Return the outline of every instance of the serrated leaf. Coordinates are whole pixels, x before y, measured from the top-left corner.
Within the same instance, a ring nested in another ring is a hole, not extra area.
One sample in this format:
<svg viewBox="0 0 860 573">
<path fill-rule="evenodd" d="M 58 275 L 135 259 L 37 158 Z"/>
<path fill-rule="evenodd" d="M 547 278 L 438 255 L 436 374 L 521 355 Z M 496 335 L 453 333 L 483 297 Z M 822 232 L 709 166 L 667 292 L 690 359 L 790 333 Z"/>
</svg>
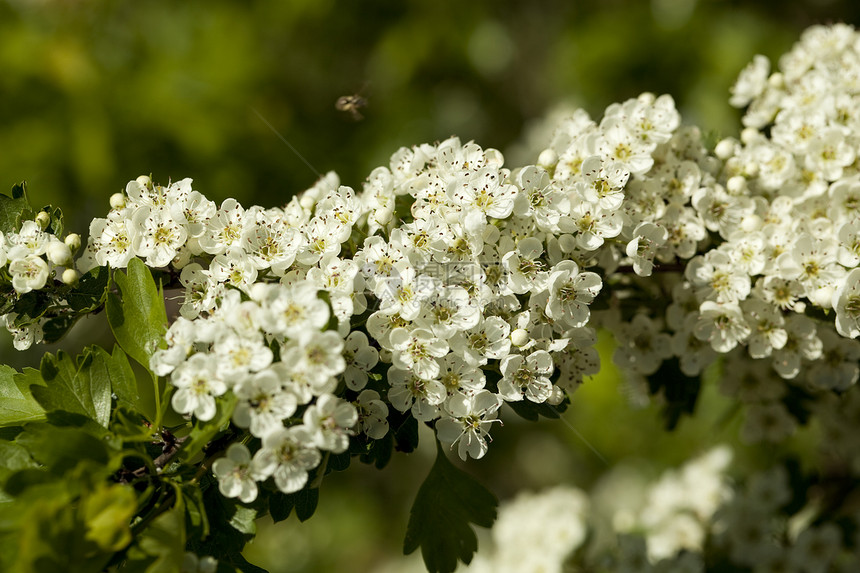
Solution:
<svg viewBox="0 0 860 573">
<path fill-rule="evenodd" d="M 103 304 L 107 295 L 109 283 L 110 270 L 106 267 L 94 267 L 79 278 L 78 282 L 66 295 L 66 299 L 70 307 L 74 310 L 80 313 L 85 313 L 92 312 Z"/>
<path fill-rule="evenodd" d="M 28 422 L 37 421 L 45 419 L 45 412 L 30 392 L 29 385 L 30 380 L 27 376 L 17 372 L 11 366 L 3 365 L 0 368 L 0 426 L 17 426 Z M 23 380 L 23 385 L 17 382 Z"/>
<path fill-rule="evenodd" d="M 32 215 L 32 209 L 26 196 L 26 183 L 22 182 L 12 187 L 11 196 L 0 194 L 0 231 L 6 234 L 20 231 L 20 221 L 24 218 L 30 218 Z"/>
<path fill-rule="evenodd" d="M 115 345 L 112 354 L 107 361 L 107 367 L 112 391 L 116 394 L 119 405 L 124 405 L 134 409 L 139 409 L 140 396 L 139 395 L 136 377 L 126 355 L 119 345 Z"/>
<path fill-rule="evenodd" d="M 120 271 L 115 272 L 114 279 L 121 293 L 121 298 L 112 293 L 107 296 L 106 306 L 109 323 L 117 341 L 126 353 L 145 367 L 149 369 L 149 359 L 154 351 L 161 345 L 167 326 L 167 320 L 163 297 L 160 289 L 156 284 L 147 266 L 140 259 L 133 258 L 128 265 L 127 274 Z"/>
<path fill-rule="evenodd" d="M 437 457 L 432 469 L 420 488 L 413 504 L 404 542 L 404 554 L 410 554 L 420 546 L 425 565 L 430 573 L 451 573 L 457 568 L 458 560 L 468 565 L 477 549 L 477 537 L 470 524 L 489 528 L 495 520 L 498 502 L 494 495 L 470 475 L 455 467 L 447 458 L 441 445 L 437 440 Z"/>
<path fill-rule="evenodd" d="M 38 402 L 46 411 L 59 410 L 84 415 L 106 428 L 110 417 L 111 399 L 111 386 L 107 363 L 111 356 L 99 347 L 92 347 L 85 350 L 81 357 L 80 365 L 76 367 L 75 361 L 63 351 L 59 351 L 56 356 L 47 353 L 43 358 L 41 368 L 42 377 L 47 384 L 43 386 L 35 385 L 29 388 Z"/>
</svg>

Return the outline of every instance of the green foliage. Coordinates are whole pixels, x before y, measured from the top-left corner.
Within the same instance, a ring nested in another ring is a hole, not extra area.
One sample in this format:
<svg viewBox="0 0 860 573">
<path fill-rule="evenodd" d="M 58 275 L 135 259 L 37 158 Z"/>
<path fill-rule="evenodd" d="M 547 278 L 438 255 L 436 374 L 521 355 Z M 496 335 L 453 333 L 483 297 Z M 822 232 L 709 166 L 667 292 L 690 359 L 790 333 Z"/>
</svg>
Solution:
<svg viewBox="0 0 860 573">
<path fill-rule="evenodd" d="M 112 358 L 100 347 L 92 347 L 85 350 L 76 363 L 66 352 L 59 351 L 56 356 L 45 353 L 40 369 L 45 385 L 35 385 L 30 388 L 34 397 L 46 411 L 62 411 L 81 414 L 106 428 L 110 417 L 111 401 L 111 378 L 107 367 Z"/>
<path fill-rule="evenodd" d="M 115 271 L 114 280 L 120 292 L 120 296 L 112 293 L 107 297 L 106 308 L 110 326 L 117 341 L 126 353 L 147 368 L 149 364 L 149 358 L 162 342 L 167 325 L 167 320 L 161 288 L 157 286 L 147 266 L 138 259 L 133 259 L 129 262 L 127 273 Z"/>
<path fill-rule="evenodd" d="M 0 232 L 5 234 L 19 231 L 21 221 L 28 218 L 32 217 L 32 210 L 26 195 L 26 183 L 22 182 L 13 186 L 11 191 L 11 195 L 0 194 Z"/>
<path fill-rule="evenodd" d="M 468 564 L 477 549 L 477 538 L 470 524 L 490 528 L 496 516 L 497 499 L 483 486 L 468 474 L 458 469 L 447 459 L 441 444 L 437 442 L 436 460 L 429 474 L 421 486 L 415 499 L 411 512 L 404 543 L 404 553 L 409 554 L 421 547 L 423 560 L 430 573 L 450 573 L 456 569 L 458 560 Z"/>
<path fill-rule="evenodd" d="M 45 419 L 45 411 L 29 391 L 30 382 L 27 376 L 16 373 L 14 369 L 3 364 L 0 368 L 0 426 L 17 426 L 29 422 Z"/>
<path fill-rule="evenodd" d="M 648 377 L 648 387 L 651 394 L 656 395 L 662 392 L 665 399 L 665 405 L 663 409 L 663 414 L 666 429 L 671 431 L 675 429 L 683 415 L 693 415 L 702 385 L 701 377 L 690 377 L 683 374 L 680 369 L 678 358 L 672 358 L 663 362 L 657 372 Z"/>
</svg>

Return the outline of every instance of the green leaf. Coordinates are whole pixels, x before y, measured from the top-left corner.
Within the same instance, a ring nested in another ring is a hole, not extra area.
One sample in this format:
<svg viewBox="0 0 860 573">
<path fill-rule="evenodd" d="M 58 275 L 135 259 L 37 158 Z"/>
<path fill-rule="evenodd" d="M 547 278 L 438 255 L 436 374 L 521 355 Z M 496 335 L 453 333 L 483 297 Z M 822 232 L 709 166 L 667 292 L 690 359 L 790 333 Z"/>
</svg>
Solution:
<svg viewBox="0 0 860 573">
<path fill-rule="evenodd" d="M 71 328 L 77 322 L 80 316 L 71 314 L 67 314 L 49 318 L 43 325 L 43 339 L 45 343 L 50 344 L 59 341 Z"/>
<path fill-rule="evenodd" d="M 227 429 L 231 417 L 237 400 L 236 396 L 231 392 L 216 399 L 217 410 L 215 416 L 209 421 L 196 420 L 188 439 L 183 445 L 179 456 L 182 461 L 189 461 L 202 451 L 205 446 L 220 432 Z"/>
<path fill-rule="evenodd" d="M 144 571 L 148 573 L 178 573 L 185 554 L 186 537 L 184 513 L 184 504 L 178 502 L 174 507 L 154 519 L 138 538 L 136 542 L 128 551 L 130 571 Z"/>
<path fill-rule="evenodd" d="M 32 458 L 27 450 L 19 444 L 11 442 L 0 442 L 0 485 L 14 472 L 25 469 L 32 469 L 37 467 L 38 465 Z"/>
<path fill-rule="evenodd" d="M 139 411 L 140 401 L 136 377 L 126 355 L 118 345 L 115 345 L 112 354 L 107 360 L 107 367 L 112 391 L 117 397 L 119 405 L 124 405 Z"/>
<path fill-rule="evenodd" d="M 78 367 L 70 356 L 63 351 L 59 351 L 56 356 L 44 354 L 41 365 L 41 372 L 46 386 L 33 385 L 30 389 L 38 402 L 47 411 L 59 410 L 84 415 L 106 428 L 110 417 L 111 401 L 111 381 L 107 363 L 112 358 L 100 347 L 92 347 L 85 350 L 79 359 L 80 363 Z"/>
<path fill-rule="evenodd" d="M 35 399 L 29 389 L 30 380 L 27 376 L 17 372 L 9 366 L 4 365 L 0 367 L 0 427 L 21 425 L 27 422 L 37 421 L 45 419 L 45 414 L 44 410 Z"/>
<path fill-rule="evenodd" d="M 148 267 L 136 257 L 129 262 L 127 274 L 120 271 L 115 272 L 114 279 L 121 293 L 121 298 L 112 293 L 107 297 L 106 306 L 109 323 L 116 339 L 125 352 L 145 367 L 149 368 L 149 358 L 162 342 L 167 325 L 167 319 L 162 292 L 155 282 Z"/>
<path fill-rule="evenodd" d="M 182 485 L 182 491 L 186 507 L 186 529 L 193 538 L 201 539 L 206 538 L 209 534 L 210 528 L 201 487 L 194 483 L 190 483 Z"/>
<path fill-rule="evenodd" d="M 110 460 L 107 446 L 104 441 L 99 439 L 82 429 L 71 427 L 56 427 L 44 424 L 29 424 L 23 433 L 16 437 L 16 443 L 26 448 L 34 459 L 43 464 L 53 473 L 60 476 L 78 465 L 82 461 L 90 460 L 99 465 L 106 465 Z"/>
<path fill-rule="evenodd" d="M 123 549 L 132 541 L 130 525 L 131 519 L 137 511 L 137 497 L 133 489 L 129 486 L 118 484 L 111 485 L 100 484 L 95 490 L 85 497 L 81 504 L 81 509 L 86 526 L 85 539 L 94 542 L 102 551 L 113 552 Z"/>
<path fill-rule="evenodd" d="M 18 315 L 12 323 L 16 326 L 20 326 L 33 323 L 37 319 L 44 315 L 51 303 L 51 299 L 44 290 L 33 290 L 20 296 L 16 301 L 11 311 Z"/>
<path fill-rule="evenodd" d="M 683 415 L 693 415 L 702 384 L 701 377 L 690 377 L 683 374 L 677 358 L 672 358 L 663 362 L 658 370 L 648 378 L 649 391 L 653 396 L 663 391 L 665 402 L 662 412 L 666 429 L 670 431 L 675 429 Z"/>
<path fill-rule="evenodd" d="M 110 269 L 106 267 L 94 267 L 80 277 L 77 284 L 66 294 L 66 299 L 70 307 L 74 310 L 80 313 L 88 313 L 93 311 L 100 307 L 105 301 L 109 285 Z"/>
<path fill-rule="evenodd" d="M 420 546 L 424 563 L 430 573 L 451 573 L 457 568 L 458 560 L 468 565 L 477 549 L 477 537 L 469 523 L 489 528 L 495 520 L 498 502 L 494 495 L 471 476 L 453 466 L 446 456 L 440 443 L 437 440 L 437 456 L 434 465 L 419 490 L 412 508 L 404 542 L 404 554 L 410 554 Z"/>
<path fill-rule="evenodd" d="M 0 194 L 0 232 L 6 234 L 20 231 L 20 223 L 22 219 L 32 218 L 32 209 L 26 196 L 26 183 L 22 182 L 13 186 L 11 192 L 11 197 L 4 194 Z"/>
</svg>

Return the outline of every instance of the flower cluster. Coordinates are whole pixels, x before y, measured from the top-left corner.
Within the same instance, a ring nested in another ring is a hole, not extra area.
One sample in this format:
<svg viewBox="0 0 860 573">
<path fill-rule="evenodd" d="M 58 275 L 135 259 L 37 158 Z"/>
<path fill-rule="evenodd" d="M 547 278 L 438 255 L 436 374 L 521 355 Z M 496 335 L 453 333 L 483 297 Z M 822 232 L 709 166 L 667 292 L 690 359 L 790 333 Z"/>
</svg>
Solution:
<svg viewBox="0 0 860 573">
<path fill-rule="evenodd" d="M 563 571 L 576 568 L 624 572 L 701 572 L 718 562 L 723 567 L 760 571 L 795 571 L 807 573 L 856 570 L 859 558 L 838 526 L 829 521 L 817 522 L 788 510 L 793 494 L 789 472 L 780 464 L 754 473 L 742 482 L 733 484 L 725 473 L 733 452 L 723 444 L 675 469 L 667 470 L 656 482 L 635 484 L 620 466 L 602 478 L 590 493 L 570 486 L 559 486 L 536 493 L 522 493 L 500 506 L 499 517 L 491 532 L 494 547 L 481 550 L 467 570 L 475 573 L 487 571 Z M 853 529 L 860 521 L 857 513 L 841 518 Z"/>
<path fill-rule="evenodd" d="M 346 452 L 351 435 L 375 441 L 386 436 L 392 416 L 410 417 L 433 426 L 439 439 L 465 459 L 485 456 L 502 405 L 557 407 L 598 367 L 597 328 L 607 328 L 616 338 L 615 360 L 637 381 L 654 376 L 667 361 L 676 358 L 682 374 L 693 377 L 724 355 L 722 391 L 748 404 L 744 439 L 778 441 L 791 434 L 808 406 L 803 381 L 821 396 L 846 392 L 860 375 L 860 173 L 857 168 L 860 41 L 851 27 L 811 28 L 771 75 L 767 60 L 757 56 L 733 88 L 732 104 L 748 106 L 740 139 L 725 138 L 709 151 L 698 128 L 682 127 L 672 97 L 647 94 L 609 107 L 598 122 L 580 110 L 565 117 L 533 166 L 506 168 L 501 152 L 454 139 L 397 150 L 388 165 L 374 169 L 357 193 L 332 173 L 282 207 L 244 207 L 231 198 L 216 206 L 185 179 L 162 187 L 143 175 L 112 197 L 109 215 L 92 221 L 87 246 L 76 266 L 81 273 L 99 267 L 122 268 L 138 257 L 182 293 L 178 314 L 148 366 L 173 384 L 172 407 L 205 423 L 224 410 L 249 440 L 234 444 L 214 467 L 225 495 L 252 501 L 258 482 L 271 477 L 285 493 L 302 488 L 326 452 Z M 0 240 L 0 255 L 18 295 L 43 287 L 55 268 L 69 267 L 74 246 L 44 232 L 40 221 L 29 221 Z M 38 324 L 18 338 L 37 338 Z M 61 275 L 73 282 L 78 273 L 67 268 Z"/>
<path fill-rule="evenodd" d="M 23 221 L 18 232 L 0 233 L 0 274 L 3 282 L 11 286 L 11 291 L 19 296 L 44 288 L 49 281 L 58 280 L 65 284 L 74 284 L 80 276 L 74 268 L 73 255 L 80 247 L 80 237 L 73 233 L 67 235 L 64 240 L 48 230 L 52 223 L 51 215 L 45 211 L 41 211 L 32 219 Z M 13 342 L 16 349 L 25 350 L 42 339 L 42 326 L 40 320 L 30 320 L 13 312 L 8 312 L 0 317 L 6 328 L 13 336 Z"/>
</svg>

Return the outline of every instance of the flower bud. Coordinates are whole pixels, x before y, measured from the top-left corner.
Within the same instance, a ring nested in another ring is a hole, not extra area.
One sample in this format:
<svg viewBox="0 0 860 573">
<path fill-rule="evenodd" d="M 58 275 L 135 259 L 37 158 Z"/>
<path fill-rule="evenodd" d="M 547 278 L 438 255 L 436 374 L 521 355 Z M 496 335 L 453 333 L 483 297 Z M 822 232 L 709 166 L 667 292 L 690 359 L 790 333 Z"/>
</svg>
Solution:
<svg viewBox="0 0 860 573">
<path fill-rule="evenodd" d="M 145 175 L 142 175 L 136 178 L 137 183 L 146 188 L 151 188 L 152 184 L 152 181 L 150 177 Z"/>
<path fill-rule="evenodd" d="M 735 141 L 731 139 L 727 138 L 720 141 L 716 146 L 714 152 L 717 157 L 722 160 L 726 160 L 734 154 L 735 148 Z"/>
<path fill-rule="evenodd" d="M 726 184 L 727 191 L 733 195 L 737 195 L 742 194 L 746 187 L 746 179 L 741 176 L 734 176 L 729 178 Z"/>
<path fill-rule="evenodd" d="M 550 170 L 556 166 L 558 162 L 558 155 L 554 150 L 550 149 L 544 149 L 540 154 L 538 158 L 537 165 L 545 169 Z"/>
<path fill-rule="evenodd" d="M 756 141 L 761 135 L 757 129 L 750 127 L 746 127 L 741 133 L 741 140 L 744 144 L 749 145 Z"/>
<path fill-rule="evenodd" d="M 40 227 L 43 230 L 47 228 L 51 221 L 50 215 L 45 211 L 40 211 L 35 218 L 36 222 Z"/>
<path fill-rule="evenodd" d="M 64 242 L 66 246 L 68 246 L 71 252 L 74 253 L 78 251 L 81 245 L 81 240 L 80 236 L 76 233 L 70 233 L 65 237 Z"/>
<path fill-rule="evenodd" d="M 65 243 L 53 238 L 52 239 L 47 246 L 46 253 L 47 258 L 52 264 L 64 266 L 71 262 L 72 254 L 70 248 Z"/>
<path fill-rule="evenodd" d="M 112 209 L 120 209 L 126 206 L 126 200 L 125 196 L 121 193 L 114 193 L 110 198 L 110 205 Z"/>
<path fill-rule="evenodd" d="M 528 342 L 529 338 L 528 332 L 525 329 L 519 328 L 512 331 L 510 336 L 512 344 L 517 347 L 520 347 L 524 345 Z"/>
<path fill-rule="evenodd" d="M 70 268 L 66 268 L 62 274 L 61 279 L 64 284 L 71 285 L 75 284 L 78 280 L 80 275 L 76 269 Z"/>
</svg>

